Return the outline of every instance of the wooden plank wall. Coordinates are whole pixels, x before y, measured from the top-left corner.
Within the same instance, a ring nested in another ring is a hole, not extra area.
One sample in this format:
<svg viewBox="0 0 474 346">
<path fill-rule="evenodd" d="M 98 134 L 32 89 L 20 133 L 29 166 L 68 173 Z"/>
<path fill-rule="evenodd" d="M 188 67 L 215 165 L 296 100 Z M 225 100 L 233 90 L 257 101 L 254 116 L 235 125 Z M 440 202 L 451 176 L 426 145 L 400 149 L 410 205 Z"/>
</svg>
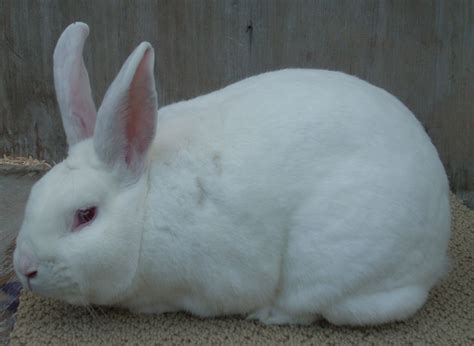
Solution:
<svg viewBox="0 0 474 346">
<path fill-rule="evenodd" d="M 157 55 L 156 72 L 160 104 L 164 105 L 211 91 L 250 75 L 269 70 L 290 67 L 305 67 L 341 70 L 358 76 L 386 89 L 398 97 L 417 115 L 438 148 L 454 189 L 458 191 L 474 190 L 474 0 L 401 1 L 367 0 L 253 0 L 55 0 L 41 1 L 19 0 L 0 0 L 0 154 L 28 155 L 59 162 L 66 154 L 65 140 L 54 95 L 52 75 L 52 51 L 62 30 L 71 22 L 80 20 L 90 24 L 91 34 L 85 48 L 85 59 L 93 85 L 94 97 L 99 105 L 107 87 L 128 55 L 139 42 L 147 39 L 154 45 Z"/>
</svg>

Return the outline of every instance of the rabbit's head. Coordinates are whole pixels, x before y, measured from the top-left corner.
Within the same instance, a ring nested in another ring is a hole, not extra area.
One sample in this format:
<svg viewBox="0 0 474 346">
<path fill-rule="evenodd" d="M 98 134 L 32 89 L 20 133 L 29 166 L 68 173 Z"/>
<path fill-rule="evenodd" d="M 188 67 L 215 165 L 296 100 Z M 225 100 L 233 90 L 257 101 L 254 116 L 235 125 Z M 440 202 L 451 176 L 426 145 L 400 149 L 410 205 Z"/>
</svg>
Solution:
<svg viewBox="0 0 474 346">
<path fill-rule="evenodd" d="M 91 96 L 88 76 L 82 57 L 82 50 L 89 32 L 88 25 L 81 23 L 74 23 L 69 26 L 60 37 L 54 53 L 54 77 L 56 92 L 69 147 L 68 158 L 53 168 L 33 186 L 28 202 L 14 255 L 14 266 L 17 274 L 24 286 L 37 293 L 62 299 L 74 304 L 109 304 L 126 294 L 130 290 L 137 272 L 143 226 L 143 205 L 147 187 L 146 177 L 148 152 L 155 134 L 157 99 L 153 72 L 154 52 L 149 42 L 140 44 L 126 61 L 105 96 L 101 106 L 97 112 Z"/>
</svg>

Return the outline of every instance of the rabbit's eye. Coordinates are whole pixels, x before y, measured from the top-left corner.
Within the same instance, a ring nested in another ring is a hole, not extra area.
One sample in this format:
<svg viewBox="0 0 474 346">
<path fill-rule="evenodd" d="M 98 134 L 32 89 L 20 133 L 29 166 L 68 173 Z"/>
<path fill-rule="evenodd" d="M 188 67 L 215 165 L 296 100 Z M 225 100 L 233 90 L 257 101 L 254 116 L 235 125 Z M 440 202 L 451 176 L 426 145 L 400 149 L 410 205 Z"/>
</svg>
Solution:
<svg viewBox="0 0 474 346">
<path fill-rule="evenodd" d="M 73 226 L 73 230 L 75 230 L 80 227 L 88 224 L 93 221 L 96 215 L 96 212 L 97 208 L 95 207 L 88 207 L 90 208 L 81 209 L 77 210 L 75 216 L 74 224 Z"/>
</svg>

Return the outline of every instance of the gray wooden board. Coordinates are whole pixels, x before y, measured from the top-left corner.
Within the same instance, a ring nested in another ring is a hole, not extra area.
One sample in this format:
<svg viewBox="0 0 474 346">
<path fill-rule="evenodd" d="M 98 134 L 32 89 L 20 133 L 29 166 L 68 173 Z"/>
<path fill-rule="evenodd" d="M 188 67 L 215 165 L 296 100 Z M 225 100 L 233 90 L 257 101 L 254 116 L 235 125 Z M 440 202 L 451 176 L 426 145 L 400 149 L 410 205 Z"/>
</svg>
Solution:
<svg viewBox="0 0 474 346">
<path fill-rule="evenodd" d="M 451 187 L 457 191 L 474 191 L 474 23 L 474 0 L 400 1 L 327 0 L 321 1 L 279 0 L 242 1 L 226 0 L 123 1 L 111 0 L 52 0 L 46 1 L 0 0 L 0 154 L 29 155 L 43 159 L 58 161 L 65 157 L 67 148 L 54 94 L 52 75 L 52 51 L 61 31 L 71 22 L 80 20 L 90 24 L 91 34 L 85 49 L 85 61 L 90 73 L 96 104 L 100 103 L 107 87 L 128 55 L 139 42 L 146 40 L 153 44 L 157 53 L 156 73 L 160 105 L 191 98 L 260 72 L 288 67 L 305 67 L 341 70 L 358 76 L 386 89 L 404 102 L 422 122 L 440 153 L 451 181 Z"/>
</svg>

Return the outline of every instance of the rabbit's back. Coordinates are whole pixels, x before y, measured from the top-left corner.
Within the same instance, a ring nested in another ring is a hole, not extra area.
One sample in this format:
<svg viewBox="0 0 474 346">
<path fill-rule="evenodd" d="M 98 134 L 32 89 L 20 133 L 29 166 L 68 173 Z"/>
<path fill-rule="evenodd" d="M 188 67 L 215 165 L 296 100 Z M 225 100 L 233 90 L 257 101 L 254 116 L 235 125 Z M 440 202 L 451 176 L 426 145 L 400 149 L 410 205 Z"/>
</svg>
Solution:
<svg viewBox="0 0 474 346">
<path fill-rule="evenodd" d="M 357 78 L 338 72 L 319 70 L 292 69 L 267 73 L 246 79 L 210 94 L 163 108 L 159 111 L 159 119 L 156 152 L 160 151 L 160 145 L 170 149 L 174 153 L 174 145 L 180 143 L 178 147 L 186 146 L 186 150 L 201 161 L 197 166 L 210 167 L 206 158 L 219 165 L 221 174 L 226 166 L 230 174 L 254 180 L 265 179 L 267 186 L 271 186 L 271 179 L 282 188 L 281 184 L 300 185 L 305 192 L 320 178 L 329 177 L 345 167 L 348 177 L 362 171 L 374 172 L 379 179 L 381 173 L 398 176 L 405 174 L 410 188 L 416 189 L 419 175 L 433 184 L 446 183 L 446 178 L 436 150 L 419 122 L 403 104 L 387 92 Z"/>
</svg>

